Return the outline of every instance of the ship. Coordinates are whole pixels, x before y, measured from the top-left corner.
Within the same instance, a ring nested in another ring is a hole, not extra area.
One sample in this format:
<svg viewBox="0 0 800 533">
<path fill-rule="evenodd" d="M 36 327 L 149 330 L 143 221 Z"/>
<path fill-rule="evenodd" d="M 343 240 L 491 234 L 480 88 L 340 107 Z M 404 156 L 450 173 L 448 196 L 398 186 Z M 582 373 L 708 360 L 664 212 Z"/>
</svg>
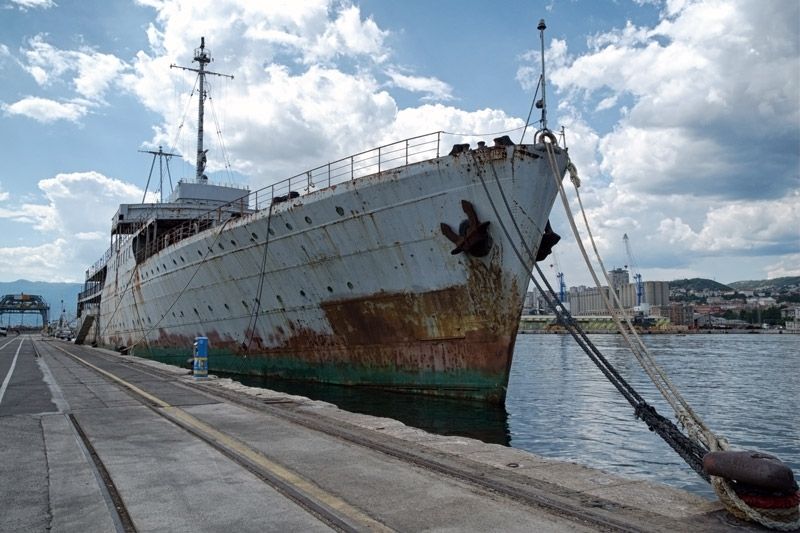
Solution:
<svg viewBox="0 0 800 533">
<path fill-rule="evenodd" d="M 204 78 L 210 55 L 203 38 L 194 55 L 197 68 L 177 67 L 196 72 L 199 80 L 198 138 L 195 178 L 178 182 L 167 201 L 120 205 L 112 220 L 110 248 L 88 269 L 78 301 L 79 328 L 77 341 L 181 366 L 191 356 L 197 337 L 207 338 L 209 372 L 277 377 L 503 403 L 520 319 L 534 261 L 542 259 L 558 239 L 547 221 L 569 161 L 567 151 L 543 123 L 530 144 L 517 144 L 505 135 L 472 146 L 442 132 L 421 135 L 341 158 L 254 191 L 210 182 L 205 173 L 207 151 L 203 147 Z"/>
</svg>

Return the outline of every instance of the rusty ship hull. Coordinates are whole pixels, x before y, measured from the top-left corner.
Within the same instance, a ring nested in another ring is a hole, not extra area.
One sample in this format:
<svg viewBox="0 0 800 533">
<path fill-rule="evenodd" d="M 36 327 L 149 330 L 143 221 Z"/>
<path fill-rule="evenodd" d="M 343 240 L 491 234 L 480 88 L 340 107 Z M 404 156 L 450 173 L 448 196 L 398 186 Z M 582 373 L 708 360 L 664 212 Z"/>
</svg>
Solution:
<svg viewBox="0 0 800 533">
<path fill-rule="evenodd" d="M 245 197 L 213 212 L 205 226 L 198 217 L 159 226 L 159 214 L 141 221 L 114 243 L 102 262 L 87 272 L 87 287 L 79 300 L 79 313 L 94 315 L 91 337 L 97 344 L 180 365 L 190 356 L 195 337 L 209 337 L 209 371 L 272 376 L 502 402 L 505 396 L 515 339 L 533 260 L 524 250 L 537 251 L 558 189 L 543 143 L 532 145 L 499 145 L 430 158 L 334 183 L 329 177 L 305 194 L 277 197 L 276 189 Z M 481 252 L 458 251 L 442 225 L 469 231 L 467 210 L 486 227 Z M 559 180 L 567 165 L 566 151 L 553 147 Z"/>
</svg>

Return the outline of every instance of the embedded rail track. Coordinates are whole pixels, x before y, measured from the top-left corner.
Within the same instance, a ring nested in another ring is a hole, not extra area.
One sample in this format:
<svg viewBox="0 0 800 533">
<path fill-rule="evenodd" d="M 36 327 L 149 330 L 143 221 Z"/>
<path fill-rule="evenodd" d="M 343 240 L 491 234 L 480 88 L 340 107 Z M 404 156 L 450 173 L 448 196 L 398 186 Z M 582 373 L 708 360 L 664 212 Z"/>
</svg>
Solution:
<svg viewBox="0 0 800 533">
<path fill-rule="evenodd" d="M 200 392 L 211 400 L 222 401 L 278 417 L 289 422 L 357 446 L 379 452 L 411 465 L 466 483 L 479 490 L 529 506 L 545 510 L 550 514 L 573 521 L 576 525 L 603 531 L 672 531 L 676 526 L 676 520 L 643 511 L 543 482 L 537 482 L 511 471 L 501 471 L 491 466 L 459 460 L 451 455 L 376 432 L 368 432 L 340 421 L 317 416 L 298 410 L 296 401 L 255 398 L 224 389 L 207 382 L 179 382 L 175 375 L 144 364 L 131 364 L 131 357 L 122 362 L 118 357 L 85 347 L 47 343 L 55 350 L 121 386 L 128 394 L 160 416 L 211 446 L 299 505 L 323 523 L 338 531 L 393 531 L 389 527 L 335 495 L 323 489 L 232 436 L 226 434 L 123 378 L 119 374 L 120 367 L 169 382 L 172 386 Z M 95 463 L 118 512 L 124 531 L 134 531 L 121 498 L 115 496 L 116 490 L 110 476 L 103 474 L 102 462 L 97 457 Z M 715 520 L 708 520 L 701 528 L 706 531 L 721 531 L 730 526 Z M 70 417 L 93 459 L 97 456 L 75 418 Z"/>
</svg>

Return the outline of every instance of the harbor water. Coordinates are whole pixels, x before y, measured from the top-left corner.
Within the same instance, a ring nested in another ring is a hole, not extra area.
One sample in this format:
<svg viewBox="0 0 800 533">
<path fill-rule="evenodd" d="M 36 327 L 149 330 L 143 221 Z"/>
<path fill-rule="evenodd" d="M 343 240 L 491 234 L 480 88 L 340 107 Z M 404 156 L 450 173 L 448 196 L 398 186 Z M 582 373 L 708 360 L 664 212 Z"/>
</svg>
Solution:
<svg viewBox="0 0 800 533">
<path fill-rule="evenodd" d="M 331 402 L 346 410 L 398 419 L 406 424 L 439 434 L 466 436 L 522 449 L 547 457 L 572 461 L 631 478 L 654 480 L 712 498 L 711 488 L 634 415 L 631 407 L 568 335 L 520 335 L 517 340 L 505 407 L 382 392 L 355 388 L 292 382 L 278 379 L 235 378 L 249 385 L 260 386 Z M 693 408 L 716 433 L 727 438 L 735 449 L 755 449 L 781 457 L 800 477 L 800 336 L 796 335 L 647 335 L 642 339 Z M 591 335 L 593 341 L 624 378 L 664 415 L 674 418 L 625 345 L 621 335 Z"/>
</svg>

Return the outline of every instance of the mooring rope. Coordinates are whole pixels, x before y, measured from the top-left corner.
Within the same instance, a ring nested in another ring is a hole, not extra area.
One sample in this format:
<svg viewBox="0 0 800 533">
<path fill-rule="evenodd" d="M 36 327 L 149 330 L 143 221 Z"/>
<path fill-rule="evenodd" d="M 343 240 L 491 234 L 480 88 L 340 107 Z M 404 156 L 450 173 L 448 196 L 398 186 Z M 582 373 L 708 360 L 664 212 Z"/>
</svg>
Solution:
<svg viewBox="0 0 800 533">
<path fill-rule="evenodd" d="M 570 208 L 566 194 L 558 174 L 553 148 L 549 143 L 545 143 L 549 163 L 571 228 L 584 260 L 597 287 L 603 301 L 617 328 L 637 360 L 661 394 L 674 410 L 679 420 L 695 439 L 701 440 L 710 450 L 723 449 L 717 438 L 691 408 L 654 359 L 636 332 L 615 291 L 610 290 L 614 305 L 609 299 L 602 287 L 601 283 L 586 251 Z M 594 252 L 609 287 L 613 286 L 602 261 L 582 205 L 581 211 Z M 620 315 L 624 319 L 627 329 L 621 324 Z M 637 342 L 631 340 L 632 335 Z"/>
<path fill-rule="evenodd" d="M 616 370 L 591 341 L 570 314 L 555 298 L 551 299 L 529 270 L 529 278 L 544 297 L 546 301 L 565 326 L 567 330 L 591 360 L 626 399 L 634 409 L 636 416 L 641 419 L 683 458 L 691 468 L 708 481 L 708 476 L 703 469 L 702 458 L 707 450 L 687 437 L 668 419 L 661 415 L 641 397 L 638 393 Z M 497 220 L 518 260 L 528 269 L 529 263 L 534 265 L 553 296 L 554 292 L 536 263 L 533 251 L 527 244 L 523 235 L 518 226 L 493 165 L 489 165 L 493 172 L 510 217 L 518 234 L 519 239 L 528 256 L 530 263 L 525 260 L 514 242 L 496 206 L 483 177 L 477 159 L 473 153 L 476 164 L 477 173 Z"/>
<path fill-rule="evenodd" d="M 245 333 L 250 335 L 243 344 L 246 352 L 249 353 L 258 321 L 258 317 L 261 307 L 261 302 L 263 294 L 263 289 L 266 271 L 266 267 L 271 231 L 271 226 L 272 212 L 274 203 L 270 203 L 269 209 L 267 217 L 266 234 L 262 259 L 259 271 L 259 282 L 255 300 L 256 305 L 248 322 L 248 328 Z"/>
<path fill-rule="evenodd" d="M 615 292 L 610 290 L 617 308 L 612 307 L 611 303 L 601 289 L 599 281 L 584 247 L 568 202 L 559 174 L 552 144 L 542 141 L 545 146 L 552 174 L 557 186 L 572 230 L 581 252 L 606 306 L 619 330 L 635 357 L 664 398 L 672 407 L 681 424 L 686 428 L 694 442 L 701 443 L 712 451 L 728 450 L 729 445 L 727 440 L 713 433 L 686 401 L 643 343 L 629 319 Z M 785 510 L 776 511 L 755 509 L 740 498 L 735 491 L 730 481 L 722 477 L 708 475 L 702 467 L 702 462 L 699 470 L 687 460 L 700 475 L 710 481 L 721 502 L 735 516 L 748 519 L 769 528 L 784 531 L 792 531 L 800 529 L 800 514 L 797 507 L 786 510 L 786 520 L 776 520 L 766 514 L 780 515 Z M 576 193 L 583 220 L 594 251 L 609 287 L 612 285 L 596 246 L 578 190 L 579 182 L 576 171 L 571 177 Z M 637 343 L 632 343 L 617 316 L 619 310 Z M 567 168 L 574 169 L 574 165 L 570 162 Z M 682 457 L 681 451 L 673 446 Z"/>
</svg>

